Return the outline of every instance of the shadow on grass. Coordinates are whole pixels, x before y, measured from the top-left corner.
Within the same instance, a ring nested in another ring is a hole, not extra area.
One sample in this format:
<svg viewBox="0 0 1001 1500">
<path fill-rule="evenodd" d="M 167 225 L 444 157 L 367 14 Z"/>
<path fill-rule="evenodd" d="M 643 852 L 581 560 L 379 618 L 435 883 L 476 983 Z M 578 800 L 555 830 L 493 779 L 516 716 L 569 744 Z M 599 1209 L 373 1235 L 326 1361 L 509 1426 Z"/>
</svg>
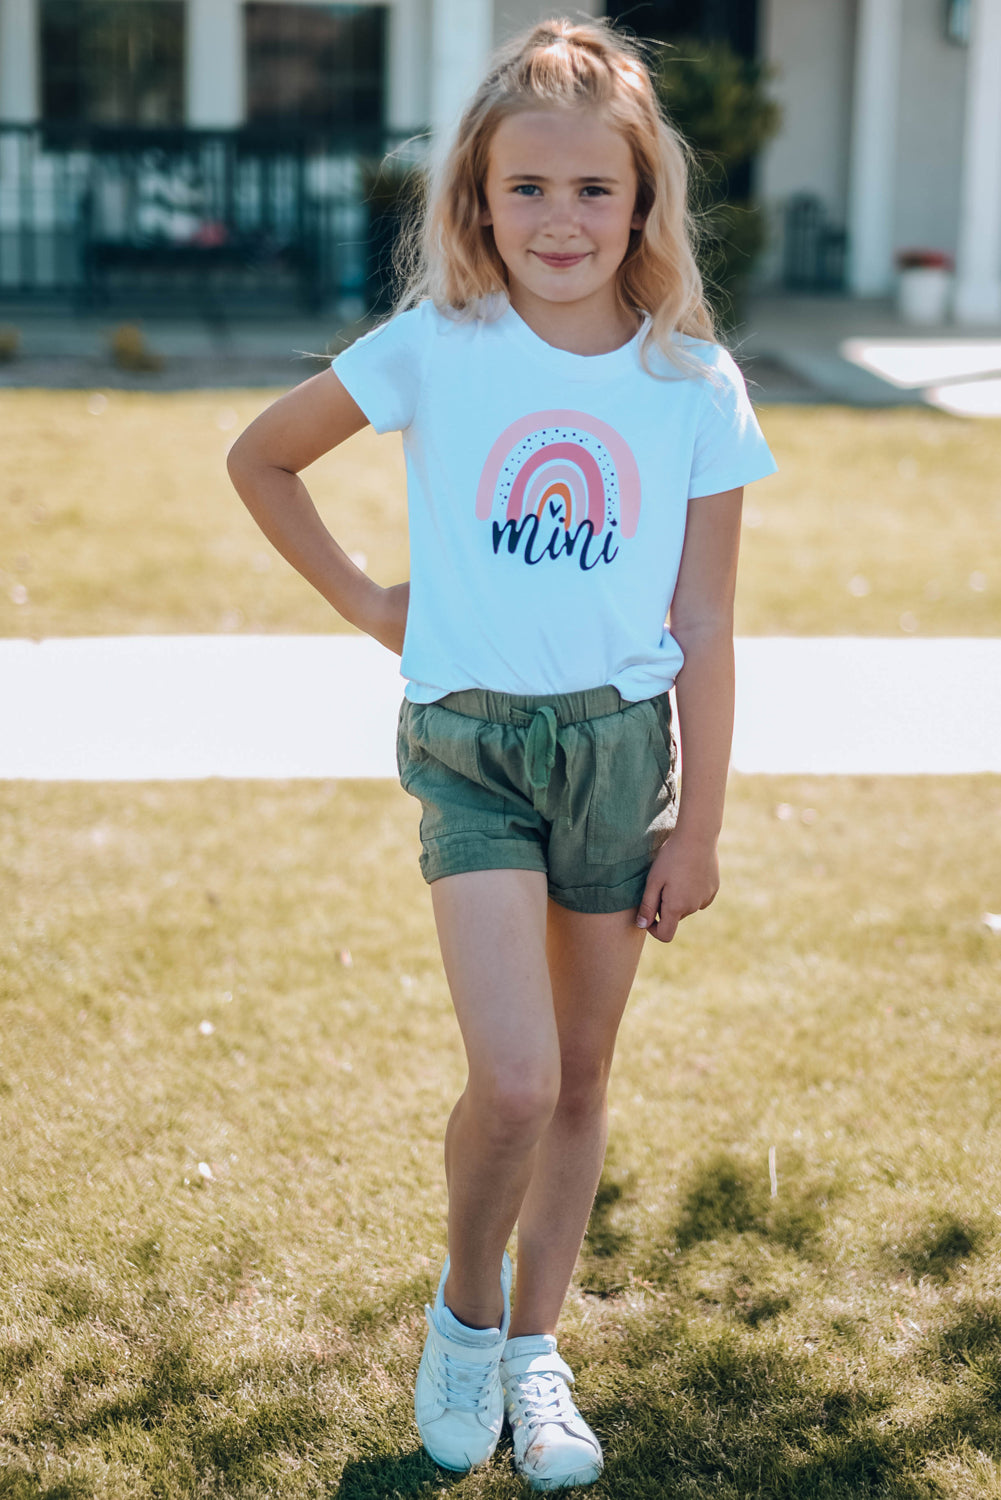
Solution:
<svg viewBox="0 0 1001 1500">
<path fill-rule="evenodd" d="M 463 1481 L 466 1476 L 461 1474 L 452 1475 L 436 1466 L 422 1448 L 399 1457 L 378 1457 L 348 1461 L 343 1470 L 339 1486 L 334 1493 L 342 1500 L 417 1500 L 423 1496 L 441 1495 L 443 1489 Z"/>
<path fill-rule="evenodd" d="M 41 1307 L 57 1326 L 68 1327 L 80 1323 L 105 1310 L 105 1300 L 97 1286 L 94 1277 L 88 1269 L 59 1267 L 52 1270 L 44 1278 L 41 1289 Z"/>
<path fill-rule="evenodd" d="M 989 1454 L 1001 1447 L 1001 1302 L 970 1297 L 923 1353 L 940 1392 L 936 1409 L 911 1422 L 885 1384 L 858 1365 L 843 1374 L 772 1335 L 696 1318 L 625 1330 L 602 1405 L 578 1398 L 605 1445 L 606 1471 L 591 1493 L 622 1500 L 828 1500 L 931 1500 L 936 1491 L 923 1479 L 927 1463 L 971 1445 Z M 287 1495 L 300 1494 L 293 1477 L 304 1460 L 318 1460 L 327 1473 L 323 1493 L 349 1500 L 430 1500 L 464 1481 L 437 1467 L 418 1446 L 403 1411 L 411 1398 L 401 1385 L 388 1392 L 390 1407 L 346 1430 L 316 1384 L 316 1369 L 301 1365 L 285 1375 L 273 1359 L 217 1370 L 175 1331 L 171 1343 L 156 1350 L 134 1389 L 108 1397 L 79 1368 L 66 1374 L 64 1397 L 28 1437 L 32 1447 L 66 1455 L 81 1448 L 134 1467 L 138 1490 L 145 1494 Z M 84 1476 L 50 1480 L 22 1468 L 0 1476 L 1 1500 L 87 1500 L 98 1491 Z M 521 1494 L 502 1445 L 494 1470 L 475 1480 L 469 1494 Z"/>
<path fill-rule="evenodd" d="M 629 1202 L 633 1196 L 633 1177 L 629 1172 L 616 1177 L 607 1164 L 601 1176 L 589 1219 L 578 1274 L 580 1289 L 590 1295 L 606 1298 L 614 1295 L 626 1285 L 629 1275 L 621 1259 L 633 1244 L 633 1235 L 615 1221 L 615 1211 L 619 1206 Z"/>
<path fill-rule="evenodd" d="M 36 1362 L 44 1357 L 46 1346 L 45 1341 L 38 1337 L 22 1340 L 11 1337 L 0 1343 L 0 1388 L 15 1385 L 20 1377 L 29 1372 Z"/>
<path fill-rule="evenodd" d="M 718 1153 L 696 1167 L 684 1194 L 675 1233 L 678 1246 L 681 1250 L 731 1234 L 757 1233 L 797 1253 L 805 1253 L 815 1245 L 823 1224 L 821 1192 L 786 1178 L 776 1198 L 771 1198 L 768 1177 L 763 1165 L 757 1170 L 725 1153 Z"/>
<path fill-rule="evenodd" d="M 56 1481 L 49 1486 L 36 1475 L 20 1469 L 10 1469 L 0 1475 L 0 1500 L 91 1500 L 94 1494 L 93 1484 L 81 1478 Z"/>
<path fill-rule="evenodd" d="M 905 1269 L 916 1278 L 927 1276 L 938 1282 L 947 1282 L 971 1259 L 982 1253 L 990 1237 L 989 1232 L 979 1223 L 947 1214 L 934 1219 L 909 1236 L 902 1245 L 891 1247 L 891 1252 Z"/>
<path fill-rule="evenodd" d="M 925 1350 L 925 1364 L 929 1372 L 948 1383 L 946 1400 L 928 1425 L 929 1440 L 936 1438 L 945 1447 L 960 1434 L 976 1447 L 992 1453 L 1001 1452 L 1001 1301 L 972 1295 L 962 1302 L 950 1323 L 931 1337 Z"/>
<path fill-rule="evenodd" d="M 882 1390 L 829 1382 L 804 1359 L 796 1359 L 774 1344 L 759 1347 L 745 1336 L 726 1330 L 701 1336 L 673 1351 L 669 1375 L 664 1368 L 632 1372 L 622 1403 L 588 1412 L 598 1432 L 608 1435 L 629 1425 L 628 1451 L 620 1458 L 609 1444 L 603 1485 L 611 1495 L 651 1497 L 668 1493 L 680 1500 L 707 1500 L 711 1497 L 766 1497 L 770 1500 L 839 1500 L 843 1497 L 917 1497 L 906 1436 L 884 1419 L 891 1399 Z"/>
<path fill-rule="evenodd" d="M 606 1445 L 606 1471 L 591 1493 L 619 1500 L 834 1500 L 931 1500 L 938 1492 L 926 1477 L 928 1464 L 962 1452 L 965 1444 L 984 1454 L 1001 1450 L 1001 1298 L 960 1297 L 944 1326 L 912 1355 L 910 1369 L 938 1388 L 933 1401 L 912 1416 L 904 1403 L 908 1374 L 873 1375 L 865 1362 L 837 1368 L 828 1360 L 806 1355 L 784 1335 L 755 1330 L 752 1317 L 722 1325 L 713 1317 L 623 1313 L 623 1327 L 607 1352 L 603 1403 L 577 1398 Z M 112 1372 L 84 1359 L 68 1369 L 24 1447 L 65 1458 L 95 1453 L 134 1472 L 137 1492 L 168 1497 L 193 1494 L 293 1496 L 303 1464 L 316 1462 L 328 1495 L 350 1500 L 428 1500 L 461 1484 L 465 1477 L 440 1470 L 415 1443 L 409 1410 L 411 1374 L 396 1367 L 349 1420 L 324 1393 L 322 1364 L 301 1361 L 290 1368 L 281 1355 L 216 1364 L 182 1328 L 174 1327 L 145 1353 L 128 1389 L 103 1387 Z M 1 1500 L 86 1500 L 102 1490 L 90 1478 L 15 1469 L 0 1476 Z M 501 1446 L 498 1463 L 471 1481 L 470 1494 L 501 1496 L 522 1493 Z M 757 1255 L 762 1243 L 754 1230 L 738 1246 Z M 409 1301 L 417 1282 L 400 1287 L 399 1298 Z"/>
<path fill-rule="evenodd" d="M 31 1445 L 70 1452 L 82 1439 L 85 1446 L 98 1445 L 106 1455 L 122 1450 L 135 1454 L 138 1439 L 144 1473 L 155 1494 L 159 1483 L 164 1494 L 185 1493 L 198 1484 L 224 1476 L 229 1483 L 252 1486 L 263 1483 L 277 1455 L 300 1457 L 328 1436 L 331 1416 L 313 1390 L 299 1391 L 293 1382 L 278 1384 L 273 1366 L 250 1363 L 215 1373 L 189 1339 L 175 1331 L 151 1354 L 144 1371 L 127 1390 L 105 1397 L 100 1392 L 109 1375 L 86 1358 L 67 1370 L 45 1415 L 40 1415 L 28 1435 Z M 272 1381 L 273 1390 L 248 1402 L 242 1391 Z"/>
</svg>

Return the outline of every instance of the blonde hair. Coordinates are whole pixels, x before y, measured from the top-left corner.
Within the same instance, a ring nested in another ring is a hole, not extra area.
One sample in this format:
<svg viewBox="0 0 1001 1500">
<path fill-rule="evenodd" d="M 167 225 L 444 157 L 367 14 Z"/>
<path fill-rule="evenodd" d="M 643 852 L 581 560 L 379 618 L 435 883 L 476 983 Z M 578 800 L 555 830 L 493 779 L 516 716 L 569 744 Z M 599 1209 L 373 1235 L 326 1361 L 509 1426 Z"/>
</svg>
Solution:
<svg viewBox="0 0 1001 1500">
<path fill-rule="evenodd" d="M 629 247 L 616 276 L 617 299 L 625 311 L 650 314 L 651 322 L 640 355 L 648 371 L 648 345 L 654 343 L 684 374 L 708 374 L 704 362 L 687 353 L 673 334 L 685 334 L 702 341 L 718 341 L 693 249 L 698 229 L 688 203 L 690 148 L 659 110 L 650 74 L 639 47 L 601 21 L 579 24 L 557 17 L 538 24 L 500 49 L 459 123 L 451 143 L 431 175 L 423 200 L 414 205 L 398 246 L 397 267 L 404 284 L 394 313 L 430 298 L 440 310 L 464 319 L 481 315 L 483 298 L 507 290 L 506 268 L 494 244 L 492 231 L 479 224 L 491 142 L 499 123 L 511 114 L 538 107 L 591 107 L 599 109 L 631 147 L 638 182 L 636 211 L 644 217 L 644 228 L 631 232 Z"/>
</svg>

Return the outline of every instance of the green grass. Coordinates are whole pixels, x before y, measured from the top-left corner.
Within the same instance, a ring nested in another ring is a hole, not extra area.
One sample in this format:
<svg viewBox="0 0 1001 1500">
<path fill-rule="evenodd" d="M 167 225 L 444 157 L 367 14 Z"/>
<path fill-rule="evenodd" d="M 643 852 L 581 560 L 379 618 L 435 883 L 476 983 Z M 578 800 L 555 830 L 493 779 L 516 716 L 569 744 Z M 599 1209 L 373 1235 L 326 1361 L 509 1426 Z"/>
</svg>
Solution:
<svg viewBox="0 0 1001 1500">
<path fill-rule="evenodd" d="M 9 390 L 0 395 L 6 464 L 0 477 L 0 635 L 40 636 L 153 632 L 269 631 L 318 632 L 348 628 L 266 543 L 231 488 L 224 466 L 227 446 L 278 391 L 107 392 L 103 409 L 91 413 L 92 392 Z M 741 634 L 1001 635 L 1001 423 L 965 421 L 921 408 L 872 411 L 797 406 L 762 409 L 761 421 L 780 465 L 780 473 L 749 488 L 737 620 Z M 384 584 L 408 575 L 402 454 L 398 437 L 377 438 L 369 429 L 310 468 L 304 477 L 327 522 L 348 551 L 364 553 L 371 575 Z"/>
<path fill-rule="evenodd" d="M 68 1500 L 179 1497 L 508 1497 L 522 1494 L 504 1447 L 486 1471 L 447 1481 L 422 1454 L 411 1416 L 412 1384 L 443 1245 L 442 1127 L 465 1072 L 416 857 L 416 805 L 393 783 L 22 784 L 0 789 L 4 1049 L 0 1070 L 3 1210 L 0 1227 L 0 1496 Z M 648 941 L 613 1071 L 611 1152 L 560 1338 L 608 1457 L 595 1500 L 991 1497 L 1001 1494 L 1001 1299 L 996 1278 L 1001 1194 L 999 944 L 981 916 L 1001 907 L 996 854 L 1001 795 L 999 779 L 734 778 L 723 844 L 724 889 L 712 911 L 687 921 L 670 948 Z M 778 1194 L 770 1195 L 769 1150 L 774 1147 Z"/>
</svg>

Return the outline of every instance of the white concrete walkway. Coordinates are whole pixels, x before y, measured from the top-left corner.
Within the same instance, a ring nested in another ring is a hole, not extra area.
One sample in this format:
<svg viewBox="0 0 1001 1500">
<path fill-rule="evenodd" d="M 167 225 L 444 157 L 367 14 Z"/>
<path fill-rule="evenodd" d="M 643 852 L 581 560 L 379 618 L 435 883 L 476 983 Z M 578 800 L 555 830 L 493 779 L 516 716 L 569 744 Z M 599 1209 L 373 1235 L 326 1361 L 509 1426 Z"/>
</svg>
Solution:
<svg viewBox="0 0 1001 1500">
<path fill-rule="evenodd" d="M 923 400 L 953 415 L 973 417 L 1001 417 L 1001 340 L 980 338 L 964 339 L 937 338 L 926 342 L 913 337 L 907 340 L 848 338 L 841 344 L 841 352 L 844 358 L 877 375 L 899 389 L 920 394 Z"/>
<path fill-rule="evenodd" d="M 395 776 L 395 722 L 402 690 L 397 658 L 366 637 L 330 636 L 174 636 L 0 641 L 0 779 L 112 780 Z M 733 764 L 742 773 L 922 773 L 1001 772 L 1001 640 L 926 640 L 749 638 L 737 642 L 738 688 Z"/>
</svg>

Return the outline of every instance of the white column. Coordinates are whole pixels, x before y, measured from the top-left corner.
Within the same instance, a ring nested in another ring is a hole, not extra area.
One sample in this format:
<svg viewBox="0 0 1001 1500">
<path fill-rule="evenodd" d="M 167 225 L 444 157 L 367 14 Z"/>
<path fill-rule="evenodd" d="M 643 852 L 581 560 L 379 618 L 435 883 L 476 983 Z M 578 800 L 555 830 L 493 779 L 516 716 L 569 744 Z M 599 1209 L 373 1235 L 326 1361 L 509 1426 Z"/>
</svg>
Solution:
<svg viewBox="0 0 1001 1500">
<path fill-rule="evenodd" d="M 890 291 L 893 279 L 893 236 L 895 197 L 895 172 L 902 13 L 902 0 L 859 0 L 857 23 L 848 210 L 849 250 L 849 279 L 852 291 L 860 295 L 879 295 Z"/>
<path fill-rule="evenodd" d="M 40 117 L 40 94 L 39 21 L 37 0 L 0 0 L 0 121 L 15 123 L 35 123 Z"/>
<path fill-rule="evenodd" d="M 973 0 L 969 49 L 955 299 L 955 320 L 966 325 L 1001 321 L 1001 86 L 1001 0 Z"/>
<path fill-rule="evenodd" d="M 242 0 L 188 0 L 186 19 L 186 123 L 193 127 L 234 127 L 245 121 L 245 50 Z"/>
<path fill-rule="evenodd" d="M 387 123 L 392 130 L 410 131 L 427 124 L 426 49 L 427 20 L 419 0 L 395 0 L 388 12 L 388 77 Z"/>
<path fill-rule="evenodd" d="M 431 22 L 431 79 L 430 126 L 437 141 L 453 126 L 481 79 L 490 54 L 493 30 L 493 0 L 433 0 Z"/>
</svg>

